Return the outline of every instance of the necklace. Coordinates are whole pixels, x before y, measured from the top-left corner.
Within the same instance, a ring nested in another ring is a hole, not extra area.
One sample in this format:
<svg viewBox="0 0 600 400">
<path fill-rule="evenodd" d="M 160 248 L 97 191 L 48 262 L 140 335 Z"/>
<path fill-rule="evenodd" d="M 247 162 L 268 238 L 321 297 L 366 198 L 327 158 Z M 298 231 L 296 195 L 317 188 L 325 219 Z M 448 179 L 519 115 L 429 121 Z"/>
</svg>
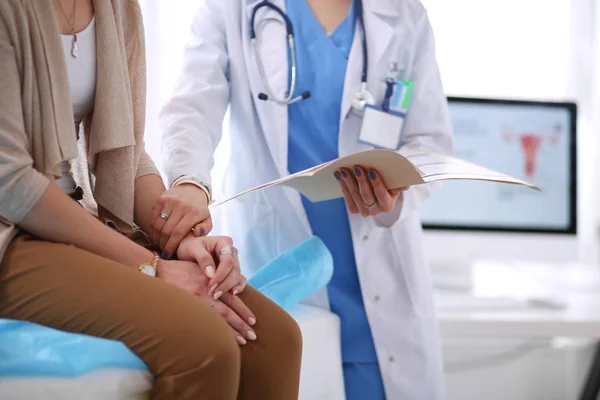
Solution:
<svg viewBox="0 0 600 400">
<path fill-rule="evenodd" d="M 76 8 L 77 0 L 73 0 L 73 12 L 72 23 L 69 22 L 69 19 L 62 5 L 61 0 L 58 1 L 59 6 L 67 22 L 71 27 L 72 43 L 71 54 L 74 58 L 78 58 L 78 50 L 77 35 L 75 32 L 75 26 Z"/>
</svg>

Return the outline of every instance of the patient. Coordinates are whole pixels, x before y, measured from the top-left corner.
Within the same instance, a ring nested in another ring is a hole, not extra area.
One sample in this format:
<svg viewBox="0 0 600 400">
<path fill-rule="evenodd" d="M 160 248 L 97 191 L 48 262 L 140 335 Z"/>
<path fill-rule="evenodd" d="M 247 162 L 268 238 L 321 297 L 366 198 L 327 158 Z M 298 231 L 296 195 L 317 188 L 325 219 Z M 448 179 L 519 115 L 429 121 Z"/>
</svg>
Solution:
<svg viewBox="0 0 600 400">
<path fill-rule="evenodd" d="M 144 36 L 139 4 L 133 0 L 1 0 L 0 5 L 0 251 L 0 317 L 30 321 L 63 330 L 122 341 L 146 363 L 155 378 L 151 399 L 241 399 L 282 400 L 298 398 L 302 338 L 295 322 L 284 311 L 250 287 L 245 288 L 245 279 L 235 272 L 226 274 L 234 291 L 218 290 L 203 271 L 239 271 L 237 252 L 227 237 L 186 238 L 177 250 L 177 260 L 164 260 L 152 252 L 148 234 L 152 231 L 153 205 L 165 189 L 159 174 L 144 149 L 145 69 Z M 85 168 L 77 174 L 69 160 Z"/>
</svg>

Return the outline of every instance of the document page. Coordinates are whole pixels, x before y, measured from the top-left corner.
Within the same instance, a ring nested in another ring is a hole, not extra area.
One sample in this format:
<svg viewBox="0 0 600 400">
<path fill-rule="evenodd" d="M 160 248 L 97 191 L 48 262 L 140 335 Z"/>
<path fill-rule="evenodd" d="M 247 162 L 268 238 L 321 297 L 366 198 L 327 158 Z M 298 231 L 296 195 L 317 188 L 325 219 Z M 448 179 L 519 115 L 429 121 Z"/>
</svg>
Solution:
<svg viewBox="0 0 600 400">
<path fill-rule="evenodd" d="M 527 186 L 538 191 L 540 189 L 526 182 L 512 177 L 454 157 L 429 151 L 425 151 L 413 150 L 404 155 L 419 171 L 422 177 L 425 182 L 431 182 L 443 180 L 478 180 L 491 181 L 516 184 Z"/>
</svg>

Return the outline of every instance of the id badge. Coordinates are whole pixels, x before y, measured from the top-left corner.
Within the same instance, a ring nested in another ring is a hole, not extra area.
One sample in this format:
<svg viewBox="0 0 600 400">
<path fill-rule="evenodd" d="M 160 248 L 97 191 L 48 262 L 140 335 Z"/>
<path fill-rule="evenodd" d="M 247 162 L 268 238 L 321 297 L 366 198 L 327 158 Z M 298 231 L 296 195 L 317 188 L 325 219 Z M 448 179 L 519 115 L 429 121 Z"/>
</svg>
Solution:
<svg viewBox="0 0 600 400">
<path fill-rule="evenodd" d="M 379 148 L 394 150 L 398 150 L 401 144 L 401 139 L 412 89 L 412 83 L 407 81 L 402 81 L 387 79 L 387 85 L 388 85 L 382 106 L 380 107 L 371 104 L 367 104 L 364 109 L 361 127 L 359 135 L 359 142 Z"/>
<path fill-rule="evenodd" d="M 367 104 L 364 109 L 359 137 L 359 142 L 379 148 L 394 150 L 398 150 L 401 143 L 401 136 L 405 120 L 406 114 L 396 111 L 388 110 L 387 112 L 381 107 Z"/>
</svg>

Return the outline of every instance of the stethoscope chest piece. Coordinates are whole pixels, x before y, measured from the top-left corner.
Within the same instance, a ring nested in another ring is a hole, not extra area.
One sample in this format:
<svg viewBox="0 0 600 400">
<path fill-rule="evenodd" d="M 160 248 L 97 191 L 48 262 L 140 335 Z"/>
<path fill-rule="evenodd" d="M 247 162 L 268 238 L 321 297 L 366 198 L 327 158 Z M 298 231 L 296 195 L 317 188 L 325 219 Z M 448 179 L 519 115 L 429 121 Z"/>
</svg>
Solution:
<svg viewBox="0 0 600 400">
<path fill-rule="evenodd" d="M 366 104 L 374 104 L 375 100 L 373 96 L 370 92 L 365 89 L 363 89 L 354 94 L 351 104 L 351 109 L 353 113 L 360 116 L 363 112 Z"/>
</svg>

